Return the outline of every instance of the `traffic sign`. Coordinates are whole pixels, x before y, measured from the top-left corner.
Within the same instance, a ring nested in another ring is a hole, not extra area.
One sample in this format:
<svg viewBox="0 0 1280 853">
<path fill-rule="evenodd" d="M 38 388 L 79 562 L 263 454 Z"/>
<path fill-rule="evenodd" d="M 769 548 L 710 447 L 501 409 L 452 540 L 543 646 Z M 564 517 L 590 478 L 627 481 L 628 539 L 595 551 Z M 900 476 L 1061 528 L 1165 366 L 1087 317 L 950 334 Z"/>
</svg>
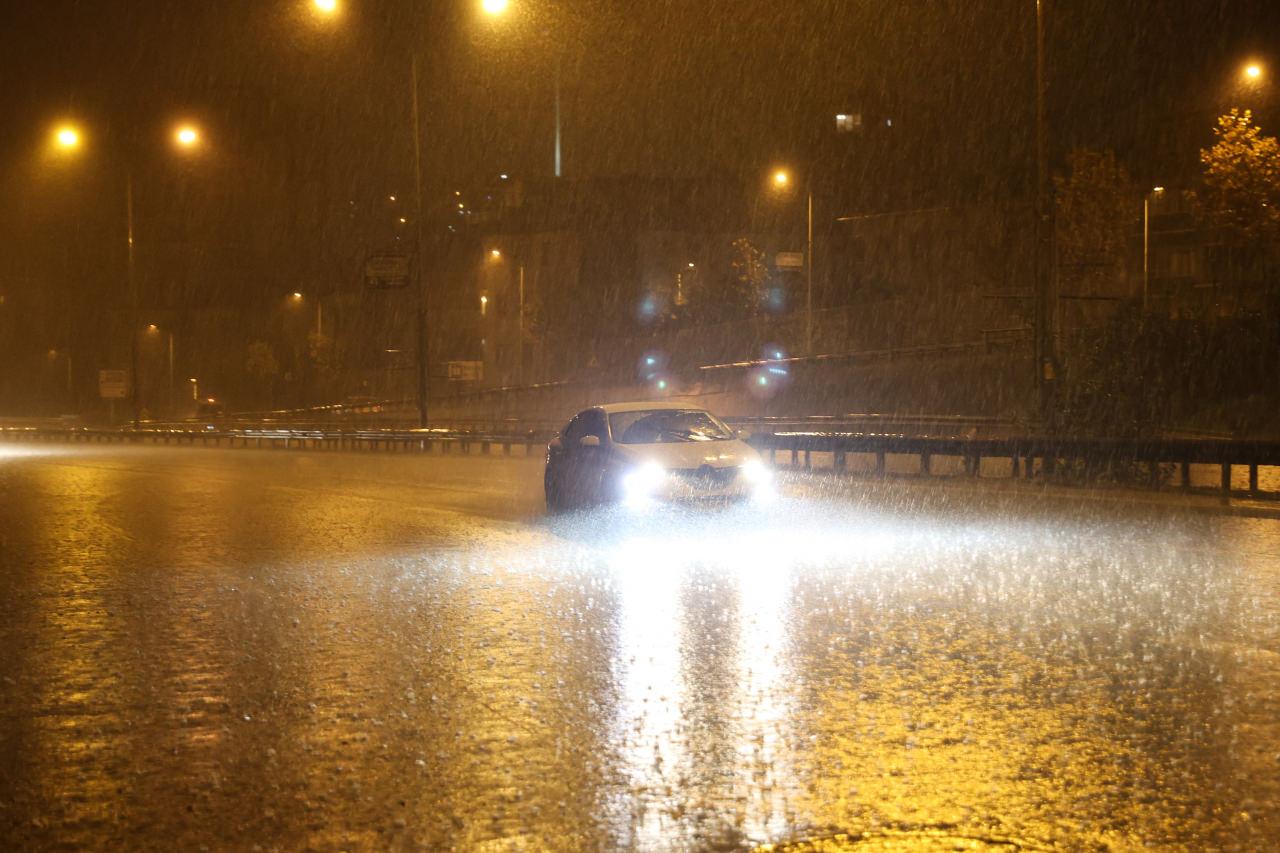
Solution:
<svg viewBox="0 0 1280 853">
<path fill-rule="evenodd" d="M 775 261 L 777 268 L 798 270 L 804 267 L 804 252 L 778 252 Z"/>
<path fill-rule="evenodd" d="M 100 397 L 104 399 L 122 399 L 127 396 L 128 388 L 128 375 L 126 370 L 102 369 L 99 373 L 99 385 Z"/>
<path fill-rule="evenodd" d="M 385 254 L 371 256 L 366 260 L 365 269 L 366 286 L 377 289 L 390 289 L 406 287 L 409 283 L 410 275 L 410 262 L 408 256 Z"/>
<path fill-rule="evenodd" d="M 480 381 L 483 377 L 483 361 L 449 361 L 448 366 L 448 379 L 456 381 Z"/>
</svg>

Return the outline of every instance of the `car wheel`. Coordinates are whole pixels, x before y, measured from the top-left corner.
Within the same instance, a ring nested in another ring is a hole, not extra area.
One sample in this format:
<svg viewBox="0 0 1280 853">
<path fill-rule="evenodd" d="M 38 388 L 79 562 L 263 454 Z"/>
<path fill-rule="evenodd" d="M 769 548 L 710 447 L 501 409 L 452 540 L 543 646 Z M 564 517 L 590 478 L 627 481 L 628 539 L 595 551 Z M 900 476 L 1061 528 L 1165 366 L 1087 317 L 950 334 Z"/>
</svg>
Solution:
<svg viewBox="0 0 1280 853">
<path fill-rule="evenodd" d="M 544 489 L 546 508 L 549 513 L 556 514 L 562 512 L 568 507 L 560 487 L 551 473 L 549 468 L 544 474 Z"/>
</svg>

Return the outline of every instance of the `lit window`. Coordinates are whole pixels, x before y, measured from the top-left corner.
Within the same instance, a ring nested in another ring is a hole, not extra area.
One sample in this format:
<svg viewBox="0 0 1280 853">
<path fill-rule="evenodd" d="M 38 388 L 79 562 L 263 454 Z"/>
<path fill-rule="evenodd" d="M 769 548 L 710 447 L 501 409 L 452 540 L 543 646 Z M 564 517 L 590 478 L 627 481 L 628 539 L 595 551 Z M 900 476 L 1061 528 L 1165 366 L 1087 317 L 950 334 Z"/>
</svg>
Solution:
<svg viewBox="0 0 1280 853">
<path fill-rule="evenodd" d="M 839 113 L 835 115 L 836 130 L 840 133 L 849 133 L 860 129 L 862 125 L 862 116 L 858 113 Z"/>
</svg>

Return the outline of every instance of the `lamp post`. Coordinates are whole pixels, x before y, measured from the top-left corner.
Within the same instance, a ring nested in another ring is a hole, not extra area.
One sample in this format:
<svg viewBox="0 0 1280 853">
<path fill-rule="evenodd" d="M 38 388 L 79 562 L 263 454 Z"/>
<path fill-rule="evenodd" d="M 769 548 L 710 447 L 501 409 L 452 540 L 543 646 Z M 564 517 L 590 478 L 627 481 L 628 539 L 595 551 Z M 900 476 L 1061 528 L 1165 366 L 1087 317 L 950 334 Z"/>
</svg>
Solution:
<svg viewBox="0 0 1280 853">
<path fill-rule="evenodd" d="M 562 177 L 562 134 L 561 57 L 558 50 L 555 56 L 554 85 L 554 140 L 553 173 L 557 179 Z M 481 7 L 486 14 L 492 18 L 499 18 L 508 13 L 510 5 L 509 0 L 481 0 Z"/>
<path fill-rule="evenodd" d="M 1144 314 L 1148 310 L 1149 302 L 1149 282 L 1150 278 L 1149 265 L 1150 219 L 1150 202 L 1153 197 L 1160 198 L 1164 192 L 1164 187 L 1156 186 L 1149 192 L 1144 194 L 1143 203 L 1143 282 L 1142 305 Z"/>
<path fill-rule="evenodd" d="M 806 173 L 805 184 L 806 208 L 806 236 L 805 269 L 806 294 L 805 299 L 805 355 L 813 356 L 813 199 L 811 175 Z M 791 174 L 787 169 L 780 168 L 774 171 L 771 177 L 772 184 L 779 193 L 789 192 L 793 182 Z"/>
<path fill-rule="evenodd" d="M 137 426 L 140 420 L 139 379 L 139 336 L 141 331 L 139 316 L 139 297 L 135 256 L 134 187 L 132 160 L 128 159 L 124 171 L 126 242 L 126 281 L 129 299 L 130 359 L 130 399 L 133 426 Z M 53 130 L 53 144 L 56 150 L 68 155 L 79 152 L 84 144 L 84 135 L 78 126 L 70 123 L 64 123 Z M 199 147 L 202 141 L 201 133 L 195 125 L 188 123 L 180 123 L 173 128 L 172 143 L 180 150 L 191 151 Z"/>
<path fill-rule="evenodd" d="M 174 398 L 174 379 L 175 367 L 174 344 L 174 333 L 171 328 L 166 331 L 167 345 L 167 376 L 166 407 L 169 417 L 173 418 L 175 413 Z M 157 324 L 151 323 L 146 328 L 146 333 L 151 336 L 158 336 L 162 330 Z"/>
<path fill-rule="evenodd" d="M 525 264 L 521 261 L 517 266 L 517 303 L 516 354 L 516 380 L 518 385 L 524 385 L 525 361 Z M 491 263 L 502 263 L 504 256 L 503 252 L 497 248 L 492 248 L 488 254 Z"/>
</svg>

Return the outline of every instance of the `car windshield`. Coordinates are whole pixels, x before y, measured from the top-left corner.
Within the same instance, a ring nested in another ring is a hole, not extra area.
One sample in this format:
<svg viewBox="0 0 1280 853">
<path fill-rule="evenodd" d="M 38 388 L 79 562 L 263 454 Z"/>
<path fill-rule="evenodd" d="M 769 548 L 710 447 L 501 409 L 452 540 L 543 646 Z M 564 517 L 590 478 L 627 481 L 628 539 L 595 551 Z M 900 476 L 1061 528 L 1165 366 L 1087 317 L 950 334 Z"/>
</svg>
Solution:
<svg viewBox="0 0 1280 853">
<path fill-rule="evenodd" d="M 723 440 L 734 438 L 733 433 L 721 422 L 707 412 L 698 410 L 661 409 L 612 413 L 609 417 L 613 441 L 622 444 L 644 444 Z"/>
</svg>

